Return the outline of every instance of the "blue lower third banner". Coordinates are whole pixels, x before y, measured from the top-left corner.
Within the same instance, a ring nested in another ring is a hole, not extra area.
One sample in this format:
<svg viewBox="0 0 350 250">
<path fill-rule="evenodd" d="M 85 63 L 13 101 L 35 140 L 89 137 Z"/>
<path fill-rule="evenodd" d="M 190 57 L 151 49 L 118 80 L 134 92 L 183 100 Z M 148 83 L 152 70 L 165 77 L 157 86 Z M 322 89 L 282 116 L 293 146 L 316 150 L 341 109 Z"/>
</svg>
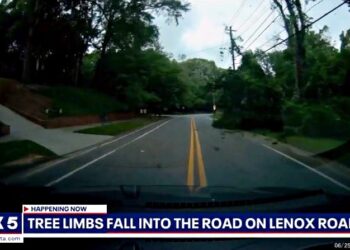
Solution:
<svg viewBox="0 0 350 250">
<path fill-rule="evenodd" d="M 23 213 L 12 213 L 0 214 L 0 243 L 23 242 L 23 238 L 52 238 L 57 237 L 74 238 L 91 237 L 100 238 L 286 238 L 290 237 L 309 238 L 327 237 L 332 238 L 350 238 L 350 214 L 300 214 L 242 213 L 183 213 L 179 212 L 167 213 L 107 213 L 107 205 L 28 205 L 23 207 Z"/>
<path fill-rule="evenodd" d="M 287 235 L 304 235 L 308 236 L 329 234 L 335 236 L 340 235 L 343 237 L 346 235 L 350 236 L 350 214 L 269 214 L 211 213 L 121 213 L 119 214 L 83 215 L 73 214 L 75 215 L 33 214 L 24 216 L 24 234 L 67 234 L 72 235 L 76 234 L 105 235 L 119 235 L 123 237 L 126 235 L 143 237 L 143 235 L 159 236 L 166 235 L 172 237 L 177 235 L 184 236 L 204 235 L 209 237 L 217 235 L 228 237 L 240 237 L 262 235 L 268 236 L 273 235 L 278 236 L 279 234 L 283 237 Z"/>
</svg>

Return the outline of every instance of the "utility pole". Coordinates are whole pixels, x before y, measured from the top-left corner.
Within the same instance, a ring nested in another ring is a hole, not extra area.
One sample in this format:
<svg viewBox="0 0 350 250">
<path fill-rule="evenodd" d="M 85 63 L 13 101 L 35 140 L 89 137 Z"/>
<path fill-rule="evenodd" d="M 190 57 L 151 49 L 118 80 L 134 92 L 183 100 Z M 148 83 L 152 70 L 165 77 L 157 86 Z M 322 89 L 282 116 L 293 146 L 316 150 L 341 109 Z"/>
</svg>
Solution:
<svg viewBox="0 0 350 250">
<path fill-rule="evenodd" d="M 232 26 L 228 26 L 230 27 L 226 27 L 226 31 L 227 31 L 230 37 L 230 42 L 231 46 L 230 49 L 230 53 L 232 57 L 232 62 L 233 70 L 236 70 L 235 59 L 235 53 L 241 54 L 240 50 L 236 43 L 233 33 L 236 30 L 233 30 Z"/>
<path fill-rule="evenodd" d="M 233 36 L 233 30 L 231 25 L 229 28 L 230 41 L 231 45 L 230 51 L 232 56 L 233 70 L 236 70 L 235 63 L 235 42 Z"/>
</svg>

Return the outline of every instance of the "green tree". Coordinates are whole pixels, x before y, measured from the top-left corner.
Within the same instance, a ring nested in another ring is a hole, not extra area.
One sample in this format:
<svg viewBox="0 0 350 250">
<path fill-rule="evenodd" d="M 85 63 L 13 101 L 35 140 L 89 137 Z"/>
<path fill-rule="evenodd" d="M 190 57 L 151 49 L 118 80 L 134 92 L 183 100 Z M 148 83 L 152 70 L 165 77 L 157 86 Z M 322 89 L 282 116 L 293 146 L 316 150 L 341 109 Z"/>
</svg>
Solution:
<svg viewBox="0 0 350 250">
<path fill-rule="evenodd" d="M 322 100 L 340 94 L 340 88 L 344 81 L 346 70 L 340 59 L 340 55 L 339 50 L 334 47 L 330 39 L 326 35 L 329 28 L 325 27 L 317 33 L 313 31 L 309 31 L 306 35 L 305 41 L 307 66 L 307 75 L 305 76 L 306 84 L 302 91 L 306 99 L 311 99 Z"/>
<path fill-rule="evenodd" d="M 91 5 L 88 0 L 75 0 L 71 1 L 61 0 L 52 1 L 34 0 L 15 0 L 13 1 L 3 1 L 2 8 L 6 11 L 6 15 L 1 15 L 4 19 L 0 18 L 0 24 L 6 31 L 8 41 L 7 46 L 2 48 L 2 52 L 8 55 L 18 55 L 16 68 L 22 71 L 21 77 L 24 82 L 36 81 L 51 82 L 48 78 L 54 74 L 57 81 L 72 83 L 77 83 L 80 73 L 81 62 L 84 54 L 88 48 L 90 42 L 95 34 L 91 26 Z M 21 67 L 19 61 L 23 61 Z"/>
<path fill-rule="evenodd" d="M 342 93 L 347 96 L 350 96 L 350 64 L 349 60 L 350 56 L 350 30 L 346 31 L 348 32 L 343 32 L 340 37 L 341 42 L 340 61 L 339 66 L 346 71 L 345 79 L 341 90 Z"/>
<path fill-rule="evenodd" d="M 178 108 L 183 105 L 187 87 L 181 76 L 181 69 L 175 61 L 171 61 L 168 57 L 161 52 L 150 49 L 143 51 L 129 51 L 109 52 L 106 56 L 102 70 L 102 76 L 101 81 L 104 82 L 104 89 L 110 93 L 113 92 L 117 99 L 122 102 L 129 105 L 130 110 L 145 106 L 154 109 L 164 108 L 169 109 Z"/>
<path fill-rule="evenodd" d="M 213 61 L 209 61 L 204 59 L 190 59 L 186 61 L 179 64 L 182 68 L 183 76 L 187 84 L 189 89 L 186 98 L 186 106 L 191 109 L 201 110 L 205 110 L 207 111 L 212 109 L 213 102 L 213 98 L 215 98 L 214 83 L 217 78 L 221 72 L 217 67 Z"/>
<path fill-rule="evenodd" d="M 148 0 L 144 1 L 138 0 L 132 0 L 128 1 L 124 0 L 96 0 L 95 2 L 97 11 L 96 22 L 100 24 L 101 29 L 98 38 L 97 36 L 98 45 L 96 46 L 100 52 L 100 58 L 97 63 L 94 82 L 98 84 L 101 73 L 101 67 L 108 51 L 109 50 L 127 50 L 131 48 L 135 49 L 139 49 L 156 45 L 158 34 L 157 27 L 153 25 L 154 14 L 164 13 L 177 21 L 182 15 L 185 12 L 189 9 L 189 5 L 179 0 L 164 1 L 162 0 Z"/>
<path fill-rule="evenodd" d="M 266 74 L 259 62 L 260 55 L 252 52 L 247 52 L 243 54 L 242 63 L 238 70 L 233 72 L 229 71 L 219 78 L 216 84 L 222 88 L 223 92 L 220 101 L 220 107 L 224 110 L 223 122 L 226 123 L 228 121 L 233 127 L 246 129 L 263 128 L 278 130 L 282 127 L 281 117 L 282 97 L 282 93 L 280 88 L 274 84 L 269 74 Z"/>
</svg>

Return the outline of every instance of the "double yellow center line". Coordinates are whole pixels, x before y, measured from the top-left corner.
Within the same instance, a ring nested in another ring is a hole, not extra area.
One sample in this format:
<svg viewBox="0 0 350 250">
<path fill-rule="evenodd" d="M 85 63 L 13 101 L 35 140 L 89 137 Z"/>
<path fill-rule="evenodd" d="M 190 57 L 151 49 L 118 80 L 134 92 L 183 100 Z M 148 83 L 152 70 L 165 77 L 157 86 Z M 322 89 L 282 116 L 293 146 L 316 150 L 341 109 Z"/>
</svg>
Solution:
<svg viewBox="0 0 350 250">
<path fill-rule="evenodd" d="M 195 186 L 195 163 L 197 163 L 198 168 L 199 186 L 201 187 L 205 187 L 207 186 L 207 182 L 204 164 L 202 152 L 200 143 L 198 133 L 196 126 L 195 121 L 192 117 L 191 119 L 191 123 L 190 142 L 189 152 L 188 163 L 187 186 L 191 187 Z"/>
</svg>

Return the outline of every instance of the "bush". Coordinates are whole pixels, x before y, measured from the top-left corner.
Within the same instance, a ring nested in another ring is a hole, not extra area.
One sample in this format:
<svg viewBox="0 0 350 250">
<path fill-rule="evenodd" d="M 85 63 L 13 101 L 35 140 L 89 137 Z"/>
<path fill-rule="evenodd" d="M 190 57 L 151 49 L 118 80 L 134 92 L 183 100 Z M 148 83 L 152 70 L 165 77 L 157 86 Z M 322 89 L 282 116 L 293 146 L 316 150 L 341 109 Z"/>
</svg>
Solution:
<svg viewBox="0 0 350 250">
<path fill-rule="evenodd" d="M 223 115 L 218 119 L 214 120 L 213 125 L 214 127 L 219 128 L 232 129 L 236 129 L 238 128 L 239 120 L 237 120 L 237 117 L 229 115 Z"/>
<path fill-rule="evenodd" d="M 332 105 L 288 102 L 284 105 L 283 110 L 284 131 L 289 135 L 301 134 L 306 136 L 317 137 L 342 137 L 342 138 L 350 136 L 350 124 L 349 119 L 346 119 L 346 114 L 350 109 L 347 109 L 349 104 L 346 99 L 337 99 L 337 101 L 331 101 Z"/>
<path fill-rule="evenodd" d="M 260 129 L 267 129 L 273 131 L 281 131 L 283 127 L 283 124 L 281 120 L 279 115 L 267 114 L 262 114 L 258 112 L 238 111 L 233 114 L 225 114 L 220 118 L 213 122 L 213 126 L 218 128 L 235 129 L 249 130 Z"/>
<path fill-rule="evenodd" d="M 238 125 L 240 129 L 248 130 L 261 129 L 268 129 L 274 131 L 281 131 L 283 128 L 283 123 L 279 114 L 268 113 L 258 112 L 242 112 L 242 115 Z"/>
<path fill-rule="evenodd" d="M 297 129 L 301 127 L 303 123 L 303 119 L 306 115 L 307 111 L 306 105 L 293 102 L 287 102 L 283 107 L 282 115 L 284 124 L 285 127 Z"/>
<path fill-rule="evenodd" d="M 335 113 L 333 109 L 329 106 L 325 105 L 313 105 L 315 106 L 308 107 L 306 115 L 303 119 L 303 123 L 301 128 L 301 132 L 305 135 L 312 136 L 334 136 L 339 135 L 338 131 L 337 131 L 341 121 L 339 115 Z"/>
<path fill-rule="evenodd" d="M 349 121 L 350 121 L 350 98 L 348 97 L 336 97 L 338 98 L 333 98 L 330 102 L 330 104 L 333 108 L 335 110 L 338 112 L 342 119 Z"/>
</svg>

